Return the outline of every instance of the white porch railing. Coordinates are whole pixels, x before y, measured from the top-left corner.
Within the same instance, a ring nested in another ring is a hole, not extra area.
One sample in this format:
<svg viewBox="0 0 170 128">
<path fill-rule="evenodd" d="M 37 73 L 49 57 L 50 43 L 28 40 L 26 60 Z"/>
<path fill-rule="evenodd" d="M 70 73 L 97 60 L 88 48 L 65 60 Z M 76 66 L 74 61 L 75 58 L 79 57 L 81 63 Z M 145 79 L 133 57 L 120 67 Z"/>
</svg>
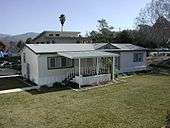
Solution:
<svg viewBox="0 0 170 128">
<path fill-rule="evenodd" d="M 80 75 L 85 77 L 88 76 L 92 76 L 97 75 L 97 71 L 96 66 L 91 66 L 89 67 L 81 67 L 80 72 L 81 74 Z M 71 79 L 69 78 L 74 78 L 74 77 L 79 75 L 79 71 L 78 67 L 73 67 L 75 68 L 70 69 L 69 73 L 68 71 L 67 74 L 66 78 Z M 104 74 L 109 74 L 110 72 L 110 68 L 107 66 L 103 66 L 99 68 L 98 76 L 99 75 Z"/>
</svg>

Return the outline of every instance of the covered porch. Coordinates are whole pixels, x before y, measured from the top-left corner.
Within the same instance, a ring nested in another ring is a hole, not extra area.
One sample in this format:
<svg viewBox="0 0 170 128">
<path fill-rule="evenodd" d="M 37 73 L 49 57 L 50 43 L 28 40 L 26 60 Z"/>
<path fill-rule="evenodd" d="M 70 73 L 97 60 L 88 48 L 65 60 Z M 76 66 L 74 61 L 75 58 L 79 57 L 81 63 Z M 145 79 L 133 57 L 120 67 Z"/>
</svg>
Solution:
<svg viewBox="0 0 170 128">
<path fill-rule="evenodd" d="M 81 86 L 86 85 L 97 84 L 109 81 L 114 80 L 114 76 L 115 72 L 114 73 L 115 67 L 115 57 L 119 55 L 117 55 L 112 53 L 103 52 L 99 51 L 85 51 L 81 52 L 63 52 L 57 53 L 60 55 L 73 60 L 74 66 L 67 74 L 66 78 L 79 84 L 79 88 L 81 88 Z"/>
</svg>

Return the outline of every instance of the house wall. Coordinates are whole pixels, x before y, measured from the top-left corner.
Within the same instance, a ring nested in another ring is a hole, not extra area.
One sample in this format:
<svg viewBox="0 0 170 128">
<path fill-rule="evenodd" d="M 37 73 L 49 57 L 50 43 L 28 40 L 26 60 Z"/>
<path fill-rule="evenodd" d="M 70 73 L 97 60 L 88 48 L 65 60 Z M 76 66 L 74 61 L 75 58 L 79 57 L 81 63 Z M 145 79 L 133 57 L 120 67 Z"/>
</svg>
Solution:
<svg viewBox="0 0 170 128">
<path fill-rule="evenodd" d="M 77 43 L 78 41 L 79 40 L 74 37 L 79 37 L 79 33 L 77 32 L 78 33 L 72 32 L 47 32 L 43 34 L 32 42 L 35 43 L 46 43 L 44 44 L 49 43 Z M 52 34 L 54 36 L 48 36 Z"/>
<path fill-rule="evenodd" d="M 31 50 L 26 47 L 25 47 L 21 53 L 21 63 L 22 67 L 20 68 L 22 68 L 21 72 L 22 70 L 22 75 L 24 78 L 28 78 L 27 71 L 27 64 L 31 65 L 29 66 L 30 68 L 30 77 L 29 79 L 34 82 L 37 83 L 38 83 L 38 55 L 37 55 L 31 51 Z M 25 54 L 25 58 L 26 62 L 24 64 L 24 52 Z"/>
<path fill-rule="evenodd" d="M 54 57 L 59 55 L 56 54 L 42 54 L 38 56 L 38 62 L 39 78 L 38 85 L 48 85 L 53 84 L 53 83 L 58 81 L 59 82 L 60 82 L 66 78 L 68 73 L 72 71 L 72 68 L 60 69 L 54 69 L 48 70 L 47 59 L 49 57 Z"/>
<path fill-rule="evenodd" d="M 48 57 L 55 57 L 59 55 L 55 54 L 36 54 L 29 49 L 30 48 L 26 48 L 28 47 L 24 48 L 21 54 L 22 72 L 22 76 L 26 78 L 28 78 L 27 73 L 27 64 L 31 65 L 30 66 L 30 75 L 29 79 L 33 82 L 40 86 L 45 85 L 51 86 L 56 82 L 61 82 L 66 78 L 67 78 L 70 73 L 76 72 L 78 75 L 79 70 L 78 65 L 78 59 L 75 59 L 74 62 L 74 66 L 73 68 L 53 69 L 50 70 L 48 69 L 47 60 Z M 92 67 L 96 68 L 96 58 L 93 58 L 89 60 L 85 59 L 81 59 L 81 69 L 83 69 L 83 67 Z M 24 60 L 23 55 L 25 52 L 26 62 L 25 64 L 23 60 Z M 74 70 L 75 68 L 75 72 Z"/>
<path fill-rule="evenodd" d="M 66 39 L 62 38 L 52 37 L 41 37 L 39 38 L 33 41 L 35 42 L 32 43 L 39 43 L 43 44 L 44 42 L 44 44 L 51 43 L 60 43 L 58 44 L 65 43 L 69 43 L 67 44 L 72 43 L 77 43 L 78 40 L 73 38 Z"/>
<path fill-rule="evenodd" d="M 121 74 L 123 72 L 131 72 L 145 70 L 147 65 L 146 58 L 146 51 L 131 51 L 127 52 L 120 52 L 120 70 Z M 140 53 L 142 52 L 143 54 L 143 62 L 133 62 L 134 54 L 135 53 Z"/>
<path fill-rule="evenodd" d="M 39 75 L 38 73 L 39 78 L 38 79 L 38 83 L 36 84 L 41 85 L 51 85 L 56 82 L 61 82 L 66 78 L 67 78 L 70 73 L 74 71 L 74 69 L 75 67 L 76 73 L 78 73 L 78 60 L 74 60 L 74 64 L 74 68 L 56 69 L 48 70 L 47 59 L 49 57 L 55 57 L 59 55 L 55 54 L 42 54 L 38 56 L 38 67 Z M 81 67 L 86 66 L 90 66 L 92 63 L 96 63 L 95 58 L 92 59 L 93 62 L 90 64 L 86 65 L 85 66 L 86 61 L 82 59 L 81 60 Z"/>
<path fill-rule="evenodd" d="M 49 37 L 49 34 L 53 34 L 54 37 L 56 34 L 59 34 L 59 37 L 78 37 L 79 36 L 79 32 L 47 32 L 43 35 L 46 37 Z"/>
</svg>

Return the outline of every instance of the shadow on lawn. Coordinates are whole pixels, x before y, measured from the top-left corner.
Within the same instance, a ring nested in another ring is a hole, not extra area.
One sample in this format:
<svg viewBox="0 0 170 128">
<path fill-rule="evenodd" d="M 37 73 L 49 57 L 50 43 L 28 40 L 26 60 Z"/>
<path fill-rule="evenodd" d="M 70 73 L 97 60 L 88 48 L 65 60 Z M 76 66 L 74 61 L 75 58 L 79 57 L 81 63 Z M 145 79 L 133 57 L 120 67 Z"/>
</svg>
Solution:
<svg viewBox="0 0 170 128">
<path fill-rule="evenodd" d="M 54 85 L 53 87 L 43 86 L 38 89 L 28 90 L 27 92 L 33 95 L 41 94 L 53 92 L 59 91 L 70 90 L 73 88 L 76 89 L 78 88 L 78 85 L 74 83 L 70 83 L 66 85 L 62 84 L 64 85 Z"/>
<path fill-rule="evenodd" d="M 72 88 L 66 87 L 50 87 L 44 86 L 39 89 L 28 90 L 27 92 L 33 95 L 41 94 L 54 92 L 59 91 L 69 90 Z"/>
</svg>

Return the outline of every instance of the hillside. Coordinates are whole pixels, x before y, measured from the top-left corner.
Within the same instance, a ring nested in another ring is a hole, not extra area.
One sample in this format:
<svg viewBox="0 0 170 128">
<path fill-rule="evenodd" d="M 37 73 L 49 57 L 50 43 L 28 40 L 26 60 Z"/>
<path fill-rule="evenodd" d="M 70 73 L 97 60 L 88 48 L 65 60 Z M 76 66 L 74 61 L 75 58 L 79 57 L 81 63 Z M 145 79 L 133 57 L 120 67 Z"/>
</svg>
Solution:
<svg viewBox="0 0 170 128">
<path fill-rule="evenodd" d="M 5 34 L 1 34 L 0 32 L 0 38 L 3 38 L 8 36 L 10 35 Z"/>
<path fill-rule="evenodd" d="M 10 35 L 4 34 L 0 34 L 0 41 L 7 43 L 12 42 L 16 42 L 20 40 L 24 41 L 28 38 L 35 38 L 38 34 L 39 33 L 30 32 L 28 33 L 16 35 Z"/>
</svg>

